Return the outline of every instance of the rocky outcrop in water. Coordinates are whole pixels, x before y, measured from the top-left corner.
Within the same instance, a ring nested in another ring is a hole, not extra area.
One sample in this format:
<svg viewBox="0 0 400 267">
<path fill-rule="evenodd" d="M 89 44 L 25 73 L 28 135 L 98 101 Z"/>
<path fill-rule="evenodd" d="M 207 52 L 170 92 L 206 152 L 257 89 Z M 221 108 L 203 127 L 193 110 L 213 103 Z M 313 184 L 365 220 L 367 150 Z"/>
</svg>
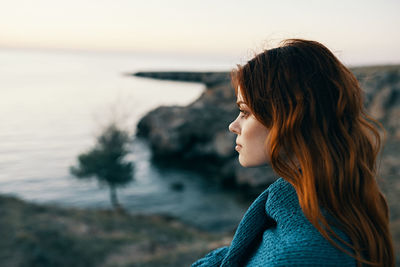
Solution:
<svg viewBox="0 0 400 267">
<path fill-rule="evenodd" d="M 199 82 L 204 84 L 208 87 L 211 87 L 221 83 L 225 83 L 230 81 L 230 78 L 227 72 L 192 72 L 172 71 L 167 72 L 138 72 L 133 75 L 138 77 L 149 78 L 164 80 L 182 81 L 189 82 Z"/>
<path fill-rule="evenodd" d="M 229 79 L 229 73 L 152 72 L 154 73 L 138 73 L 137 76 L 153 78 L 203 82 L 207 84 L 207 88 L 197 100 L 185 107 L 160 107 L 150 112 L 139 121 L 137 134 L 149 140 L 155 158 L 169 161 L 173 159 L 177 159 L 178 164 L 196 166 L 202 170 L 208 170 L 216 179 L 225 183 L 251 187 L 264 187 L 273 181 L 275 176 L 269 167 L 255 168 L 243 168 L 238 164 L 236 151 L 234 151 L 235 136 L 228 131 L 228 125 L 237 115 L 236 98 Z M 359 80 L 365 92 L 365 104 L 369 113 L 381 121 L 387 130 L 389 140 L 400 140 L 400 75 L 400 66 L 377 66 L 371 67 L 352 68 L 353 72 Z"/>
<path fill-rule="evenodd" d="M 234 149 L 235 135 L 228 131 L 228 125 L 237 115 L 236 97 L 230 82 L 229 73 L 225 73 L 211 74 L 212 79 L 205 73 L 191 73 L 188 77 L 197 77 L 197 81 L 208 84 L 206 89 L 198 99 L 189 105 L 184 107 L 175 106 L 171 107 L 160 107 L 148 113 L 138 124 L 137 135 L 145 138 L 149 141 L 155 160 L 169 161 L 173 164 L 183 165 L 192 167 L 208 172 L 210 177 L 226 185 L 239 185 L 253 187 L 264 186 L 275 180 L 270 167 L 246 169 L 240 166 L 237 160 L 237 153 Z M 178 76 L 174 73 L 168 72 L 164 73 L 151 73 L 152 77 L 167 79 Z M 144 73 L 138 73 L 138 76 L 143 77 Z M 180 79 L 186 81 L 189 79 Z"/>
</svg>

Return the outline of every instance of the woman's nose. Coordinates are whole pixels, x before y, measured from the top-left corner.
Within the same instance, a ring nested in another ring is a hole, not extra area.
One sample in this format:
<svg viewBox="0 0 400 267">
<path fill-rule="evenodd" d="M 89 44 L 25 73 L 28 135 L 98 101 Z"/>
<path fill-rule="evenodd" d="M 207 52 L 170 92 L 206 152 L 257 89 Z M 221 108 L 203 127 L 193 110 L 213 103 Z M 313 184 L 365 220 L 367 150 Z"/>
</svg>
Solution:
<svg viewBox="0 0 400 267">
<path fill-rule="evenodd" d="M 240 133 L 239 128 L 237 124 L 237 121 L 236 120 L 231 123 L 230 124 L 228 128 L 229 128 L 229 131 L 234 132 L 232 133 L 238 134 Z"/>
</svg>

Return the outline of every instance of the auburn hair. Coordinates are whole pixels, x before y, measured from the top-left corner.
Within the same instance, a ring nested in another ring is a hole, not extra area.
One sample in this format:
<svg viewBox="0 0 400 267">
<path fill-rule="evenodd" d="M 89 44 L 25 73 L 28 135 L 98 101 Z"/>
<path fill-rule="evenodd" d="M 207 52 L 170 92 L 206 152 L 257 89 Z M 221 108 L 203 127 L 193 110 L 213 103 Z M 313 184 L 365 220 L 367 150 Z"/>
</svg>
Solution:
<svg viewBox="0 0 400 267">
<path fill-rule="evenodd" d="M 279 47 L 266 50 L 259 54 L 242 66 L 238 66 L 231 74 L 234 87 L 237 92 L 239 86 L 244 100 L 256 118 L 269 129 L 269 151 L 271 159 L 271 165 L 275 172 L 293 185 L 296 190 L 301 208 L 308 219 L 329 242 L 342 251 L 356 259 L 358 267 L 364 264 L 375 266 L 395 266 L 393 245 L 389 228 L 389 212 L 387 203 L 377 184 L 377 159 L 381 146 L 381 136 L 378 128 L 384 129 L 381 124 L 366 114 L 363 105 L 363 93 L 355 76 L 323 45 L 315 41 L 296 39 L 283 40 Z M 351 242 L 346 242 L 335 233 L 331 226 L 339 227 L 349 238 Z"/>
</svg>

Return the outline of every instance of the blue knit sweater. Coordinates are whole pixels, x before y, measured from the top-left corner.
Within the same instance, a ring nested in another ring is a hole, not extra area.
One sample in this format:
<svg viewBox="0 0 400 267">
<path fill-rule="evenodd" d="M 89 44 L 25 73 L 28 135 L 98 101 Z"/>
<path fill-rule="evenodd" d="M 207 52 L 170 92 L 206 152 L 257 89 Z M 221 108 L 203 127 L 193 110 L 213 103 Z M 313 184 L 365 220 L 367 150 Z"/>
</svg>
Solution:
<svg viewBox="0 0 400 267">
<path fill-rule="evenodd" d="M 330 244 L 306 218 L 299 205 L 296 192 L 292 185 L 280 177 L 276 182 L 270 185 L 251 205 L 240 222 L 230 246 L 219 248 L 209 253 L 203 258 L 193 263 L 192 267 L 217 266 L 311 266 L 356 266 L 356 261 Z M 338 229 L 332 227 L 337 234 L 346 241 L 350 242 L 349 238 Z"/>
</svg>

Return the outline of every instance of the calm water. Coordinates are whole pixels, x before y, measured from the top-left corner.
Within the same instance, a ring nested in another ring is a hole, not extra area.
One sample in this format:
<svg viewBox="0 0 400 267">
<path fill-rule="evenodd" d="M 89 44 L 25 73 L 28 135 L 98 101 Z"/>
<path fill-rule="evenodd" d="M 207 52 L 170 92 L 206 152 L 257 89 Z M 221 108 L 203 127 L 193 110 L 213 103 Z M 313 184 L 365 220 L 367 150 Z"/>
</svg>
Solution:
<svg viewBox="0 0 400 267">
<path fill-rule="evenodd" d="M 200 95 L 204 88 L 202 84 L 159 81 L 131 77 L 121 74 L 143 70 L 228 70 L 234 65 L 227 61 L 193 58 L 188 57 L 180 58 L 164 56 L 152 57 L 136 54 L 118 53 L 48 52 L 40 51 L 0 50 L 0 193 L 18 196 L 23 199 L 40 203 L 54 203 L 65 206 L 90 207 L 110 207 L 107 188 L 99 186 L 95 180 L 84 181 L 78 180 L 69 174 L 69 166 L 73 165 L 78 154 L 90 148 L 94 143 L 94 138 L 101 128 L 114 118 L 121 120 L 125 128 L 134 131 L 137 121 L 148 111 L 160 105 L 185 105 L 193 101 Z M 234 196 L 222 192 L 206 182 L 197 174 L 186 171 L 158 169 L 149 162 L 151 154 L 146 145 L 135 139 L 130 159 L 135 163 L 135 181 L 118 191 L 121 203 L 133 213 L 164 213 L 176 216 L 187 222 L 218 230 L 229 230 L 236 225 L 247 207 L 235 200 Z M 184 190 L 179 192 L 173 191 L 170 185 L 176 182 L 183 182 Z"/>
</svg>

